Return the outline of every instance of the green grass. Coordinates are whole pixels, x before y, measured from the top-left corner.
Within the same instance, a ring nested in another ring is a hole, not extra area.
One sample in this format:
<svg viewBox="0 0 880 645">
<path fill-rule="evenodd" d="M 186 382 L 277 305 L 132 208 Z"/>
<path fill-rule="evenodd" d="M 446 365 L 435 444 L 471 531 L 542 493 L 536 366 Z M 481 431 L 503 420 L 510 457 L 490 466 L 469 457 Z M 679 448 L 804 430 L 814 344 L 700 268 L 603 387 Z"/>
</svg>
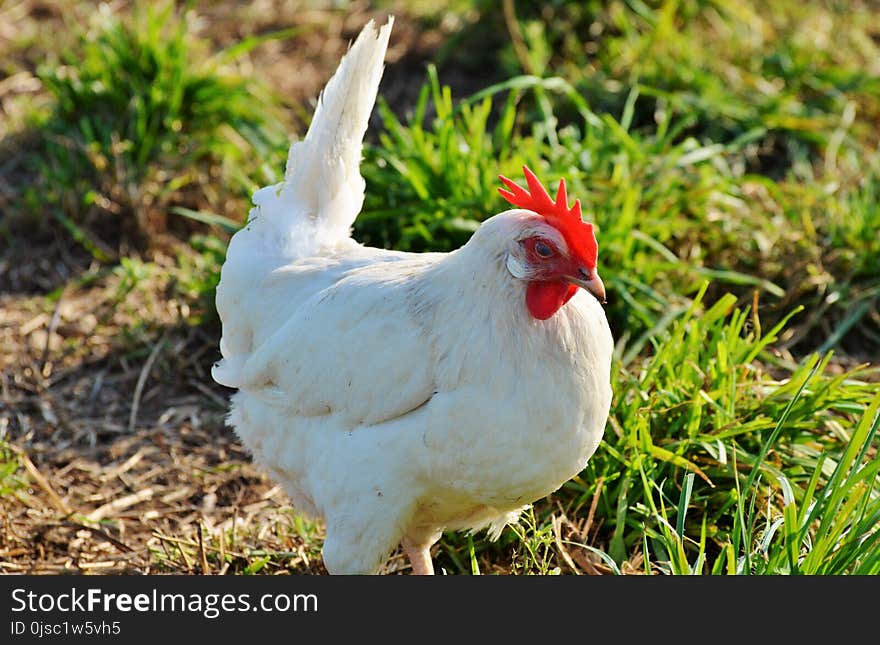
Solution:
<svg viewBox="0 0 880 645">
<path fill-rule="evenodd" d="M 773 172 L 802 155 L 835 139 L 835 156 L 845 150 L 869 148 L 877 143 L 875 124 L 880 114 L 880 85 L 877 80 L 878 64 L 877 25 L 875 9 L 838 2 L 729 2 L 706 0 L 591 1 L 585 2 L 514 3 L 517 21 L 505 20 L 491 3 L 482 3 L 482 14 L 473 29 L 511 31 L 511 36 L 495 57 L 509 73 L 558 74 L 572 81 L 590 102 L 604 111 L 619 111 L 624 105 L 630 87 L 639 86 L 643 99 L 636 111 L 636 123 L 653 123 L 655 111 L 670 111 L 692 118 L 691 133 L 720 142 L 733 140 L 746 130 L 765 130 L 763 156 L 775 148 L 777 153 L 757 162 Z"/>
<path fill-rule="evenodd" d="M 279 120 L 277 103 L 259 82 L 239 74 L 234 67 L 234 59 L 266 38 L 254 38 L 217 53 L 209 51 L 207 42 L 191 34 L 186 14 L 180 13 L 168 1 L 138 11 L 127 21 L 107 12 L 98 12 L 90 30 L 82 33 L 77 46 L 40 66 L 37 73 L 51 99 L 51 110 L 40 125 L 43 150 L 30 158 L 40 182 L 24 194 L 32 217 L 53 217 L 100 260 L 108 260 L 114 240 L 121 235 L 142 245 L 152 236 L 164 233 L 178 218 L 169 212 L 174 205 L 223 212 L 231 195 L 239 205 L 254 188 L 272 180 L 287 139 Z M 223 183 L 223 195 L 217 193 L 216 186 Z"/>
<path fill-rule="evenodd" d="M 0 438 L 0 496 L 5 496 L 10 494 L 23 485 L 23 481 L 21 471 L 21 465 L 15 452 L 11 450 L 5 438 Z"/>
<path fill-rule="evenodd" d="M 825 373 L 831 356 L 811 355 L 791 370 L 778 367 L 768 349 L 777 340 L 782 324 L 764 333 L 747 309 L 734 308 L 734 297 L 728 295 L 698 314 L 699 303 L 654 342 L 654 355 L 619 372 L 610 429 L 602 450 L 591 460 L 582 476 L 585 482 L 604 481 L 600 506 L 610 523 L 609 553 L 619 562 L 641 547 L 646 534 L 652 555 L 683 573 L 680 556 L 694 550 L 710 566 L 731 547 L 738 559 L 745 556 L 747 573 L 782 571 L 749 569 L 748 555 L 756 547 L 755 528 L 772 521 L 784 511 L 780 489 L 805 508 L 818 484 L 834 490 L 855 460 L 858 467 L 875 441 L 880 388 L 863 380 L 868 374 L 848 373 L 835 376 Z M 852 520 L 851 510 L 839 517 L 837 506 L 818 504 L 812 518 L 835 524 Z M 873 466 L 858 476 L 870 492 L 880 481 Z M 591 487 L 572 484 L 568 490 L 581 493 L 574 503 L 584 503 Z M 679 508 L 677 530 L 670 534 L 669 508 Z M 687 502 L 683 504 L 681 485 L 688 473 Z M 880 545 L 870 539 L 865 550 L 875 555 Z M 677 534 L 682 546 L 672 549 L 669 541 Z M 806 523 L 801 540 L 815 528 Z M 837 463 L 837 474 L 822 471 Z M 690 513 L 692 522 L 685 522 L 685 513 Z M 858 460 L 852 450 L 861 452 Z"/>
</svg>

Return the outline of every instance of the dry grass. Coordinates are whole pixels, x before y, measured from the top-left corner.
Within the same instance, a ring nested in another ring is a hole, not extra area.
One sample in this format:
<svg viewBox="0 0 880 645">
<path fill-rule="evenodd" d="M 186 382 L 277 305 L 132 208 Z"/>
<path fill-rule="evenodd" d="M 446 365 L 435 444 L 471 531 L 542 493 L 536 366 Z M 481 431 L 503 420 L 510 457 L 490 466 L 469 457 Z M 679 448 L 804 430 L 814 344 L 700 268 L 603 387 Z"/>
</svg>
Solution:
<svg viewBox="0 0 880 645">
<path fill-rule="evenodd" d="M 120 277 L 112 274 L 85 288 L 65 290 L 49 311 L 44 296 L 3 295 L 0 299 L 0 359 L 2 368 L 0 422 L 20 448 L 16 448 L 29 484 L 0 499 L 0 571 L 25 573 L 96 572 L 106 573 L 193 572 L 227 570 L 242 569 L 252 562 L 254 550 L 282 551 L 297 554 L 268 564 L 269 571 L 289 567 L 308 572 L 320 567 L 306 540 L 296 540 L 284 494 L 250 466 L 249 459 L 223 421 L 226 393 L 213 384 L 207 371 L 216 353 L 214 340 L 198 328 L 180 325 L 180 302 L 163 300 L 160 283 L 146 284 L 121 301 L 117 297 Z M 201 542 L 209 557 L 193 557 L 187 545 Z M 225 558 L 217 558 L 212 543 L 225 544 Z M 139 327 L 141 343 L 131 335 Z"/>
</svg>

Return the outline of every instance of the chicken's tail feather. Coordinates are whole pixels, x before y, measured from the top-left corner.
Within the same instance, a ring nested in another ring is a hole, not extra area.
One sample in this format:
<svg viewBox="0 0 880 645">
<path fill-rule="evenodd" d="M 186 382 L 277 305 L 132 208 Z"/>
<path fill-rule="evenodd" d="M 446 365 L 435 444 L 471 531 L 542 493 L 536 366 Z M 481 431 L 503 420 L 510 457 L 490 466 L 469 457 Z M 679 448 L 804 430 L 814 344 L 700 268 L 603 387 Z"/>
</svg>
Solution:
<svg viewBox="0 0 880 645">
<path fill-rule="evenodd" d="M 349 238 L 351 227 L 363 204 L 365 183 L 359 171 L 363 139 L 376 98 L 384 67 L 384 59 L 394 18 L 390 17 L 385 25 L 377 29 L 372 19 L 362 30 L 322 92 L 306 137 L 290 146 L 284 182 L 257 191 L 253 198 L 255 207 L 250 211 L 248 229 L 260 238 L 259 245 L 268 253 L 278 253 L 290 259 L 310 256 Z"/>
<path fill-rule="evenodd" d="M 286 299 L 266 300 L 266 295 L 258 295 L 252 300 L 250 294 L 274 293 L 269 285 L 264 292 L 257 289 L 273 271 L 297 260 L 333 252 L 353 244 L 349 230 L 362 206 L 364 195 L 364 182 L 359 170 L 363 139 L 377 93 L 393 19 L 378 30 L 370 20 L 352 45 L 324 90 L 305 138 L 291 145 L 284 182 L 256 191 L 247 224 L 233 236 L 228 247 L 216 293 L 216 306 L 223 325 L 223 336 L 219 345 L 224 359 L 211 370 L 215 380 L 230 387 L 240 387 L 241 370 L 253 350 L 254 323 L 262 318 L 254 307 L 277 308 L 285 306 Z"/>
</svg>

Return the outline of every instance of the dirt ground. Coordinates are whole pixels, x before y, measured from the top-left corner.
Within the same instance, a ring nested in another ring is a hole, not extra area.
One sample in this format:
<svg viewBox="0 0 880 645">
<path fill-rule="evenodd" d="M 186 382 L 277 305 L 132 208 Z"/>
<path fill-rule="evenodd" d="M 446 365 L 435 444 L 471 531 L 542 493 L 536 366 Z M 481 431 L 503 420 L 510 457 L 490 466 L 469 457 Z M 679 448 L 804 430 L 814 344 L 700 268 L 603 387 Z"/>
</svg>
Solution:
<svg viewBox="0 0 880 645">
<path fill-rule="evenodd" d="M 219 327 L 184 325 L 187 304 L 164 297 L 161 283 L 144 283 L 120 301 L 121 277 L 98 265 L 61 230 L 42 240 L 21 235 L 0 251 L 0 436 L 9 439 L 27 474 L 27 486 L 0 495 L 0 573 L 76 574 L 221 573 L 322 573 L 319 526 L 306 525 L 289 510 L 287 496 L 251 466 L 249 457 L 223 421 L 229 392 L 211 380 L 209 369 L 218 356 Z M 353 3 L 344 10 L 303 10 L 303 3 L 258 0 L 252 3 L 197 3 L 202 33 L 222 47 L 248 36 L 294 25 L 302 29 L 294 38 L 262 45 L 249 56 L 255 72 L 269 80 L 290 105 L 308 110 L 351 39 L 370 16 L 383 21 L 387 13 L 368 10 L 366 3 Z M 404 15 L 398 15 L 381 93 L 401 110 L 412 101 L 424 77 L 424 65 L 455 24 L 426 29 Z M 4 11 L 0 36 L 0 52 L 18 56 L 17 66 L 32 73 L 41 58 L 40 49 L 13 50 L 11 39 L 36 30 L 65 32 L 65 21 L 80 21 L 96 3 L 80 2 L 69 16 L 60 2 L 24 2 Z M 486 81 L 462 74 L 451 74 L 443 80 L 464 92 Z M 40 92 L 39 83 L 6 84 L 6 92 Z M 399 553 L 387 563 L 388 573 L 409 569 Z M 297 128 L 298 114 L 291 108 L 289 121 Z M 125 9 L 126 3 L 111 3 L 113 10 Z"/>
</svg>

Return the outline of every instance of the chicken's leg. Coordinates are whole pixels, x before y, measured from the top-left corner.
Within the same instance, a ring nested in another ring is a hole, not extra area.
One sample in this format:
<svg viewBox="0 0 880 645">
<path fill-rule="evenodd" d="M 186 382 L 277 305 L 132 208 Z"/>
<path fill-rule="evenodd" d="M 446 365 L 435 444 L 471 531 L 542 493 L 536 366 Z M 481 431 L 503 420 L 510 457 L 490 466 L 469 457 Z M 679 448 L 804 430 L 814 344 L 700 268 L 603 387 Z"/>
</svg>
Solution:
<svg viewBox="0 0 880 645">
<path fill-rule="evenodd" d="M 431 541 L 420 541 L 416 542 L 405 536 L 402 540 L 402 545 L 411 564 L 413 575 L 434 575 L 434 571 L 433 564 L 430 552 Z"/>
</svg>

